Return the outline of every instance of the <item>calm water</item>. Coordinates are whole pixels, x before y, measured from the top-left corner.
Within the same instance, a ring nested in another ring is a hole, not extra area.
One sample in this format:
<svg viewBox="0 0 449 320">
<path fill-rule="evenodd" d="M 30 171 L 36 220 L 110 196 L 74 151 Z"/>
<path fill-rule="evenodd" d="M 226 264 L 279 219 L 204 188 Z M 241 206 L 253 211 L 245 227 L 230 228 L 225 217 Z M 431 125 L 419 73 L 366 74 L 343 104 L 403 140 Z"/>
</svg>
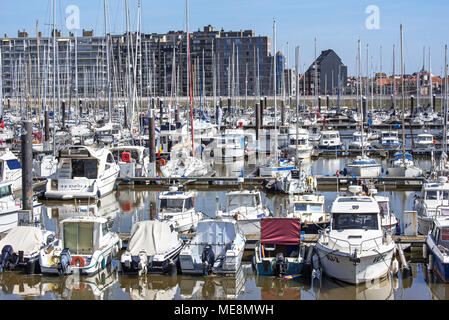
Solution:
<svg viewBox="0 0 449 320">
<path fill-rule="evenodd" d="M 290 280 L 256 276 L 250 264 L 251 251 L 245 253 L 245 261 L 237 275 L 233 277 L 209 276 L 163 276 L 155 275 L 138 277 L 120 275 L 117 270 L 118 261 L 114 260 L 111 266 L 97 275 L 89 277 L 74 275 L 62 277 L 53 277 L 37 275 L 26 275 L 16 272 L 9 272 L 0 273 L 0 299 L 118 299 L 122 300 L 135 299 L 156 300 L 209 299 L 253 299 L 257 300 L 272 299 L 312 300 L 321 299 L 347 299 L 351 300 L 378 299 L 396 299 L 400 300 L 417 299 L 424 300 L 449 298 L 449 287 L 427 271 L 424 263 L 412 263 L 412 277 L 402 278 L 401 274 L 377 282 L 357 286 L 345 284 L 325 277 L 311 282 L 301 278 Z M 147 220 L 153 218 L 154 210 L 150 210 L 150 203 L 157 203 L 158 191 L 138 187 L 134 188 L 120 187 L 118 191 L 89 206 L 99 214 L 109 218 L 113 231 L 128 234 L 136 221 Z M 75 203 L 45 202 L 41 222 L 47 229 L 58 232 L 60 221 L 73 214 Z M 195 208 L 210 216 L 214 216 L 218 203 L 224 204 L 227 190 L 216 191 L 196 191 Z M 317 175 L 334 175 L 337 170 L 343 169 L 349 158 L 327 158 L 303 163 L 306 169 Z M 412 210 L 414 191 L 390 191 L 378 190 L 380 195 L 390 196 L 392 209 L 400 220 L 403 210 Z M 275 215 L 283 215 L 289 206 L 289 197 L 281 195 L 263 195 L 263 201 Z M 238 176 L 243 168 L 243 163 L 236 164 L 216 169 L 230 176 Z M 326 197 L 326 209 L 329 210 L 332 202 L 337 197 L 337 192 L 320 192 Z M 416 163 L 424 169 L 430 169 L 430 159 L 418 159 Z M 417 258 L 421 258 L 421 252 L 412 252 Z"/>
</svg>

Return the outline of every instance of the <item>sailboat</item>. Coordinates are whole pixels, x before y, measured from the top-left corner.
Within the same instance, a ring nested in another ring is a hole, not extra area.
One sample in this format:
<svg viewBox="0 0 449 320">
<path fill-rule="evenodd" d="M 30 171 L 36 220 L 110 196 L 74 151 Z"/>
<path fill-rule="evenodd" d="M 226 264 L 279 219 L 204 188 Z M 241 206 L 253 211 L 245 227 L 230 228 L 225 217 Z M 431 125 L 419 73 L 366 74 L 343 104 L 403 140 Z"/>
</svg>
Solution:
<svg viewBox="0 0 449 320">
<path fill-rule="evenodd" d="M 372 159 L 365 154 L 365 145 L 363 137 L 364 137 L 364 123 L 365 119 L 362 117 L 361 126 L 361 150 L 362 154 L 354 159 L 347 165 L 347 169 L 349 174 L 361 177 L 378 177 L 381 172 L 381 164 L 377 163 L 374 159 Z M 362 109 L 362 100 L 361 77 L 361 52 L 360 39 L 358 40 L 359 68 L 360 94 L 360 103 Z M 364 114 L 364 111 L 362 110 L 362 115 Z"/>
<path fill-rule="evenodd" d="M 404 99 L 405 101 L 404 92 L 404 84 L 403 79 L 404 75 L 403 52 L 403 41 L 402 24 L 401 26 L 401 73 L 402 95 L 402 125 L 401 123 L 402 131 L 402 152 L 394 154 L 394 158 L 391 162 L 391 167 L 388 168 L 388 173 L 390 176 L 401 177 L 413 177 L 422 176 L 422 170 L 414 165 L 412 154 L 406 153 L 405 148 L 405 123 L 404 119 L 405 113 Z"/>
</svg>

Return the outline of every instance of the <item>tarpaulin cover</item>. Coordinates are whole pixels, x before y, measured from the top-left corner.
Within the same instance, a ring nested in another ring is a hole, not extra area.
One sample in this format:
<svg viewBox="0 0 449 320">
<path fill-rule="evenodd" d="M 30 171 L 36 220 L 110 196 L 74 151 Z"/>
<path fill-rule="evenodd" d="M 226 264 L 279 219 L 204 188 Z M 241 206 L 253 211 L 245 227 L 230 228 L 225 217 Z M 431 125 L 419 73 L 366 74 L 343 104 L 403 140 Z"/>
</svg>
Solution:
<svg viewBox="0 0 449 320">
<path fill-rule="evenodd" d="M 143 250 L 149 255 L 164 254 L 170 251 L 172 247 L 171 236 L 172 232 L 168 223 L 155 220 L 153 221 L 142 221 L 134 224 L 131 231 L 131 237 L 129 241 L 127 250 L 133 255 L 138 255 Z"/>
<path fill-rule="evenodd" d="M 261 219 L 261 243 L 264 244 L 290 245 L 294 245 L 300 243 L 300 220 L 292 218 L 268 218 L 266 219 Z"/>
<path fill-rule="evenodd" d="M 0 242 L 0 251 L 6 245 L 12 245 L 14 252 L 18 253 L 19 251 L 23 251 L 25 255 L 30 255 L 38 252 L 40 248 L 44 245 L 44 239 L 43 235 L 42 230 L 36 227 L 24 226 L 19 226 L 12 229 Z"/>
</svg>

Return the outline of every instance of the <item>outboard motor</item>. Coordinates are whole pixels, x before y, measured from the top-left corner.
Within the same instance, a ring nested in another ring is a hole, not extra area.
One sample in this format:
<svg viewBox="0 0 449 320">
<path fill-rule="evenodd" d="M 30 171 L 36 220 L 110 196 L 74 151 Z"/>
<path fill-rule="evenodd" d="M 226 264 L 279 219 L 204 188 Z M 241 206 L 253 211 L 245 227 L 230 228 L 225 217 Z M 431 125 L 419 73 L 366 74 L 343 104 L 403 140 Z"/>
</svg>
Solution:
<svg viewBox="0 0 449 320">
<path fill-rule="evenodd" d="M 14 268 L 17 263 L 19 258 L 17 254 L 14 251 L 11 245 L 5 245 L 2 250 L 0 258 L 0 262 L 2 269 L 7 270 L 15 269 Z"/>
<path fill-rule="evenodd" d="M 214 253 L 211 245 L 206 245 L 203 250 L 202 255 L 203 275 L 207 275 L 212 271 L 212 267 L 214 263 L 215 259 L 215 255 Z"/>
<path fill-rule="evenodd" d="M 282 252 L 280 252 L 276 254 L 275 267 L 274 265 L 275 270 L 275 274 L 279 276 L 285 275 L 287 271 L 288 267 L 288 265 L 286 261 Z"/>
<path fill-rule="evenodd" d="M 67 248 L 65 248 L 61 253 L 60 257 L 60 261 L 58 264 L 58 274 L 61 275 L 70 274 L 71 272 L 71 257 L 70 250 Z"/>
</svg>

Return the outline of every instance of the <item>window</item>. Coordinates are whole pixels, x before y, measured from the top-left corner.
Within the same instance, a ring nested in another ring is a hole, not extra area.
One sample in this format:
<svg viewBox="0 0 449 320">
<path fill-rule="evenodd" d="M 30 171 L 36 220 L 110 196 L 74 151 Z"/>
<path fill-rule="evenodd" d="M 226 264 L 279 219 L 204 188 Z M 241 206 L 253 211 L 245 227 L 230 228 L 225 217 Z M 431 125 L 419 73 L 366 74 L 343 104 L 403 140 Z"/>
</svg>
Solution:
<svg viewBox="0 0 449 320">
<path fill-rule="evenodd" d="M 383 215 L 389 214 L 388 213 L 388 202 L 378 202 L 380 210 L 380 214 Z"/>
<path fill-rule="evenodd" d="M 295 211 L 307 211 L 307 205 L 303 204 L 296 204 L 295 207 Z"/>
<path fill-rule="evenodd" d="M 89 179 L 96 179 L 97 177 L 98 167 L 98 163 L 96 159 L 72 159 L 72 179 L 76 177 L 85 177 Z"/>
<path fill-rule="evenodd" d="M 230 210 L 232 210 L 232 208 L 235 208 L 243 206 L 248 206 L 250 207 L 255 206 L 254 196 L 237 195 L 233 195 L 229 197 L 229 200 L 228 205 Z"/>
<path fill-rule="evenodd" d="M 11 170 L 20 169 L 22 168 L 20 162 L 16 159 L 12 159 L 14 160 L 7 160 L 7 164 L 9 169 Z"/>
<path fill-rule="evenodd" d="M 323 210 L 322 205 L 310 205 L 310 211 L 313 212 L 322 212 Z"/>
<path fill-rule="evenodd" d="M 12 185 L 8 185 L 0 187 L 0 198 L 1 198 L 12 195 L 11 186 Z"/>
<path fill-rule="evenodd" d="M 105 236 L 109 231 L 106 223 L 102 224 L 102 235 Z"/>
<path fill-rule="evenodd" d="M 338 213 L 340 214 L 333 214 L 333 224 L 332 228 L 335 230 L 344 229 L 357 229 L 378 230 L 378 225 L 377 214 L 344 214 Z"/>
<path fill-rule="evenodd" d="M 114 163 L 114 159 L 111 153 L 109 153 L 107 157 L 107 162 L 110 163 Z"/>
<path fill-rule="evenodd" d="M 428 200 L 435 200 L 439 199 L 437 197 L 437 191 L 435 190 L 431 190 L 433 191 L 427 191 L 426 194 L 425 199 Z"/>
<path fill-rule="evenodd" d="M 64 238 L 64 248 L 68 248 L 72 254 L 93 254 L 93 223 L 79 222 L 75 223 L 71 222 L 69 223 L 65 223 L 63 228 Z"/>
<path fill-rule="evenodd" d="M 183 200 L 181 199 L 161 199 L 161 210 L 163 211 L 167 210 L 174 211 L 181 211 L 183 207 Z"/>
<path fill-rule="evenodd" d="M 194 208 L 193 200 L 192 198 L 188 198 L 185 200 L 184 209 L 187 210 Z"/>
</svg>

